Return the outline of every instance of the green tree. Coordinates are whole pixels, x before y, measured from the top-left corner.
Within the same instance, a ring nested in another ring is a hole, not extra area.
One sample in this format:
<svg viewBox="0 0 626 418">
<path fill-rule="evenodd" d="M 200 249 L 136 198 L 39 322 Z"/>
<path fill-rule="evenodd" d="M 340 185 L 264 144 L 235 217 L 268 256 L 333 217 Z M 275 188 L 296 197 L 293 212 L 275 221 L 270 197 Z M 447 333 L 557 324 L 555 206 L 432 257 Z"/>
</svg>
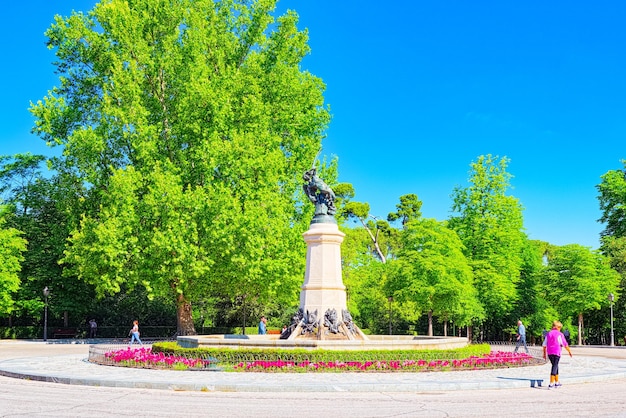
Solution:
<svg viewBox="0 0 626 418">
<path fill-rule="evenodd" d="M 621 278 L 619 288 L 619 293 L 623 295 L 626 287 L 626 236 L 622 237 L 604 236 L 602 240 L 601 252 L 608 257 L 611 267 L 620 274 Z M 626 298 L 621 297 L 615 301 L 615 335 L 623 336 L 626 335 Z"/>
<path fill-rule="evenodd" d="M 542 283 L 542 279 L 544 272 L 543 257 L 547 252 L 549 247 L 548 243 L 535 240 L 525 240 L 521 255 L 523 261 L 520 272 L 520 280 L 517 285 L 518 289 L 519 299 L 509 321 L 510 326 L 509 330 L 511 334 L 516 333 L 517 329 L 517 320 L 520 319 L 525 323 L 527 335 L 531 335 L 537 337 L 541 337 L 543 329 L 550 329 L 552 321 L 559 316 L 551 305 L 547 300 Z"/>
<path fill-rule="evenodd" d="M 383 331 L 388 324 L 386 313 L 386 302 L 389 295 L 385 294 L 383 283 L 385 279 L 387 265 L 374 256 L 370 250 L 371 240 L 364 228 L 344 228 L 346 236 L 341 248 L 343 281 L 346 288 L 348 308 L 356 324 L 362 328 L 367 328 L 375 332 Z"/>
<path fill-rule="evenodd" d="M 439 317 L 444 323 L 444 333 L 447 334 L 447 321 L 453 320 L 460 326 L 469 324 L 471 320 L 482 319 L 483 312 L 478 302 L 471 269 L 462 251 L 463 245 L 455 232 L 447 228 L 445 224 L 432 219 L 420 219 L 411 220 L 405 224 L 406 229 L 402 236 L 402 246 L 398 254 L 397 273 L 389 278 L 388 285 L 392 291 L 395 300 L 401 302 L 408 301 L 420 311 L 428 313 L 428 335 L 433 336 L 433 315 Z"/>
<path fill-rule="evenodd" d="M 21 285 L 16 295 L 14 315 L 24 322 L 39 320 L 42 307 L 42 288 L 47 287 L 52 291 L 50 308 L 51 318 L 57 315 L 62 316 L 66 327 L 71 319 L 75 324 L 82 321 L 92 304 L 93 292 L 89 286 L 62 275 L 62 269 L 59 265 L 69 232 L 70 215 L 61 204 L 67 201 L 68 189 L 63 185 L 59 176 L 45 176 L 42 165 L 46 157 L 28 154 L 0 157 L 0 188 L 3 192 L 8 206 L 7 225 L 20 230 L 28 243 L 21 266 L 20 276 Z"/>
<path fill-rule="evenodd" d="M 607 297 L 609 293 L 617 294 L 617 288 L 620 278 L 618 273 L 610 267 L 608 258 L 597 251 L 592 251 L 588 248 L 577 244 L 572 244 L 554 248 L 549 256 L 549 262 L 545 272 L 544 283 L 546 290 L 546 297 L 557 309 L 559 313 L 571 317 L 576 317 L 578 321 L 578 344 L 581 345 L 583 340 L 583 316 L 585 312 L 600 309 L 600 307 L 608 305 Z"/>
<path fill-rule="evenodd" d="M 522 208 L 517 198 L 506 194 L 510 185 L 511 174 L 507 172 L 508 159 L 488 156 L 479 156 L 477 161 L 472 163 L 469 180 L 470 186 L 465 188 L 457 187 L 453 193 L 453 212 L 458 213 L 450 218 L 449 227 L 456 231 L 465 247 L 464 252 L 473 270 L 476 288 L 487 319 L 485 333 L 494 332 L 503 328 L 518 299 L 517 285 L 520 279 L 520 271 L 522 264 L 521 254 L 524 243 Z"/>
<path fill-rule="evenodd" d="M 21 236 L 21 232 L 13 228 L 6 227 L 5 223 L 6 207 L 0 206 L 0 315 L 5 316 L 9 315 L 14 308 L 14 294 L 19 289 L 20 281 L 18 274 L 21 268 L 20 262 L 24 259 L 22 255 L 26 248 L 26 242 Z"/>
<path fill-rule="evenodd" d="M 396 212 L 389 213 L 387 219 L 389 222 L 393 222 L 397 220 L 401 220 L 401 223 L 404 229 L 409 221 L 419 219 L 421 216 L 421 211 L 422 201 L 419 200 L 417 195 L 413 194 L 408 194 L 400 197 L 400 203 L 396 205 Z"/>
<path fill-rule="evenodd" d="M 191 300 L 197 300 L 203 292 L 234 298 L 244 293 L 257 296 L 262 304 L 294 299 L 304 264 L 293 266 L 304 245 L 300 235 L 308 224 L 309 207 L 301 204 L 301 175 L 312 163 L 330 116 L 323 104 L 323 82 L 298 66 L 308 51 L 307 32 L 297 30 L 297 15 L 292 11 L 274 20 L 275 0 L 240 1 L 182 0 L 109 0 L 100 2 L 88 14 L 74 13 L 68 18 L 57 17 L 47 33 L 50 47 L 56 50 L 61 84 L 30 109 L 36 117 L 36 132 L 50 144 L 63 146 L 63 156 L 56 160 L 56 167 L 63 175 L 74 176 L 82 183 L 85 198 L 91 200 L 72 236 L 64 262 L 74 273 L 94 286 L 99 297 L 140 286 L 151 295 L 167 295 L 177 302 L 178 334 L 194 334 Z"/>
<path fill-rule="evenodd" d="M 601 177 L 601 182 L 597 187 L 599 194 L 598 198 L 602 215 L 599 221 L 606 223 L 605 229 L 602 233 L 601 244 L 601 251 L 610 258 L 610 265 L 621 274 L 620 294 L 626 287 L 626 160 L 621 160 L 625 168 L 618 170 L 610 170 Z M 624 326 L 626 317 L 626 298 L 620 298 L 615 302 L 616 326 L 616 335 L 626 335 L 626 326 Z"/>
<path fill-rule="evenodd" d="M 599 221 L 607 224 L 601 235 L 612 236 L 617 238 L 626 236 L 626 160 L 621 160 L 625 167 L 620 170 L 611 170 L 601 176 L 602 182 L 596 186 L 599 192 L 598 198 L 602 215 Z"/>
</svg>

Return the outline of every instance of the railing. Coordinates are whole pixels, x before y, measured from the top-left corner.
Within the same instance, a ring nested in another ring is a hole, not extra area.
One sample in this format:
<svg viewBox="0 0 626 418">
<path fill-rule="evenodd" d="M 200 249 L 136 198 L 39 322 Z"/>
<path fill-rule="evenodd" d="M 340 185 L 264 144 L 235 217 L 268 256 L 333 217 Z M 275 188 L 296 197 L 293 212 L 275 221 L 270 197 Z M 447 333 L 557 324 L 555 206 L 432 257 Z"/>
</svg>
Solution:
<svg viewBox="0 0 626 418">
<path fill-rule="evenodd" d="M 517 346 L 516 342 L 491 341 L 489 342 L 484 342 L 490 345 L 492 351 L 514 352 Z M 536 359 L 541 359 L 543 362 L 543 347 L 539 346 L 527 344 L 528 352 L 529 355 Z M 519 352 L 525 352 L 523 344 L 521 344 L 517 350 Z"/>
</svg>

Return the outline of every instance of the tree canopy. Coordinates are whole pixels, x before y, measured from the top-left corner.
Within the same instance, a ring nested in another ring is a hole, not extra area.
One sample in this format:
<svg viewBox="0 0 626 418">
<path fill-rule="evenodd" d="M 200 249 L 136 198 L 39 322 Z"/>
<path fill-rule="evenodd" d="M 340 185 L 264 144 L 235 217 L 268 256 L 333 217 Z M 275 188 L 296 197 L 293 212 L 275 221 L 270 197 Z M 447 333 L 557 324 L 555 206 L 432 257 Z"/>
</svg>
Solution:
<svg viewBox="0 0 626 418">
<path fill-rule="evenodd" d="M 479 156 L 477 161 L 471 164 L 469 187 L 458 187 L 454 189 L 452 209 L 454 213 L 449 222 L 449 227 L 457 232 L 464 246 L 464 252 L 473 270 L 476 287 L 488 321 L 495 322 L 504 320 L 513 309 L 518 299 L 517 284 L 520 279 L 522 260 L 521 256 L 524 243 L 522 208 L 517 198 L 506 194 L 510 186 L 511 175 L 507 171 L 508 159 L 489 156 Z M 501 324 L 495 328 L 502 328 Z"/>
<path fill-rule="evenodd" d="M 21 268 L 20 263 L 23 259 L 22 253 L 26 250 L 26 242 L 21 236 L 21 232 L 15 229 L 6 226 L 5 215 L 5 208 L 0 206 L 0 314 L 8 314 L 13 310 L 14 304 L 13 294 L 19 289 L 20 281 L 18 274 Z"/>
<path fill-rule="evenodd" d="M 99 296 L 119 292 L 122 286 L 146 288 L 149 295 L 168 294 L 178 305 L 179 334 L 194 333 L 190 301 L 206 291 L 229 293 L 238 289 L 265 300 L 288 293 L 289 284 L 301 276 L 289 260 L 300 247 L 298 233 L 304 229 L 307 208 L 299 204 L 300 176 L 314 159 L 329 119 L 322 97 L 323 81 L 298 67 L 308 50 L 306 31 L 297 30 L 297 16 L 293 11 L 274 19 L 275 1 L 147 0 L 104 0 L 86 14 L 75 12 L 67 18 L 58 16 L 46 35 L 58 58 L 59 85 L 30 109 L 36 118 L 36 133 L 50 144 L 63 147 L 63 155 L 54 161 L 55 168 L 83 184 L 76 197 L 87 202 L 79 209 L 81 222 L 71 235 L 64 262 L 69 269 L 94 286 Z"/>
<path fill-rule="evenodd" d="M 609 292 L 618 295 L 619 274 L 610 267 L 609 260 L 597 251 L 593 251 L 576 243 L 555 248 L 549 258 L 549 263 L 545 272 L 547 276 L 545 281 L 546 293 L 546 298 L 564 315 L 578 318 L 579 333 L 578 331 L 579 344 L 583 343 L 582 338 L 583 313 L 599 309 L 609 304 L 608 299 Z"/>
<path fill-rule="evenodd" d="M 626 236 L 626 160 L 623 160 L 624 168 L 616 170 L 611 170 L 601 176 L 601 182 L 597 187 L 599 194 L 598 198 L 602 215 L 599 221 L 607 224 L 602 236 L 611 236 L 618 238 Z"/>
</svg>

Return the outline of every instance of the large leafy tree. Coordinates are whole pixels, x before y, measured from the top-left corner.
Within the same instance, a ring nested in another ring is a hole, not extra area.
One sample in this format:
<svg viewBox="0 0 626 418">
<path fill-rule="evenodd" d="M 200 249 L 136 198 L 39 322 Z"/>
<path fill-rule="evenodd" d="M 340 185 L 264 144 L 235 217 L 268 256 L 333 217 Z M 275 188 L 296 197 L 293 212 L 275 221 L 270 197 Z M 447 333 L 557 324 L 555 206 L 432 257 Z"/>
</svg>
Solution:
<svg viewBox="0 0 626 418">
<path fill-rule="evenodd" d="M 546 291 L 546 299 L 556 307 L 559 313 L 569 317 L 577 318 L 578 324 L 578 345 L 582 344 L 583 336 L 583 314 L 598 309 L 609 304 L 607 297 L 610 293 L 617 294 L 617 288 L 620 278 L 619 274 L 611 268 L 608 258 L 598 252 L 577 244 L 571 244 L 560 247 L 556 247 L 550 252 L 548 265 L 545 271 L 544 284 Z"/>
<path fill-rule="evenodd" d="M 611 170 L 601 176 L 601 182 L 597 187 L 599 194 L 598 198 L 602 215 L 599 222 L 607 223 L 602 235 L 606 236 L 612 236 L 617 238 L 626 236 L 626 160 L 623 160 L 624 168 L 620 170 Z"/>
<path fill-rule="evenodd" d="M 83 321 L 93 299 L 93 293 L 86 284 L 64 277 L 59 263 L 69 232 L 70 214 L 62 205 L 68 192 L 59 176 L 46 176 L 42 167 L 46 157 L 28 154 L 0 157 L 0 189 L 3 193 L 7 207 L 7 224 L 21 231 L 27 242 L 27 249 L 24 253 L 20 274 L 21 284 L 16 296 L 14 315 L 21 318 L 23 322 L 34 319 L 39 320 L 43 304 L 42 299 L 42 289 L 47 286 L 51 291 L 51 298 L 50 310 L 53 316 L 62 315 L 66 326 L 71 321 L 75 323 Z"/>
<path fill-rule="evenodd" d="M 341 248 L 343 281 L 346 287 L 348 308 L 356 323 L 363 328 L 368 328 L 376 332 L 384 330 L 388 324 L 388 318 L 386 314 L 386 303 L 389 295 L 385 293 L 383 285 L 387 271 L 387 264 L 383 263 L 371 253 L 371 238 L 368 232 L 362 227 L 357 228 L 344 228 L 346 236 Z"/>
<path fill-rule="evenodd" d="M 611 267 L 620 274 L 621 278 L 620 282 L 619 291 L 623 295 L 626 288 L 626 236 L 618 237 L 606 236 L 602 238 L 602 245 L 601 250 L 609 259 Z M 621 297 L 615 301 L 615 334 L 621 336 L 626 335 L 626 298 Z"/>
<path fill-rule="evenodd" d="M 621 275 L 620 289 L 622 294 L 626 286 L 626 160 L 622 160 L 623 168 L 609 171 L 601 176 L 601 182 L 597 187 L 599 193 L 598 198 L 602 215 L 599 221 L 605 223 L 605 228 L 601 235 L 602 252 L 609 257 L 611 266 Z M 616 326 L 618 335 L 626 335 L 626 328 L 623 324 L 626 313 L 626 298 L 621 298 L 616 301 Z"/>
<path fill-rule="evenodd" d="M 388 284 L 397 300 L 409 302 L 420 311 L 428 313 L 428 335 L 433 336 L 433 315 L 440 318 L 443 323 L 453 319 L 458 325 L 469 325 L 472 320 L 481 319 L 483 314 L 474 288 L 472 271 L 462 251 L 463 245 L 455 232 L 447 228 L 445 224 L 432 219 L 419 218 L 407 222 L 402 237 L 402 246 L 398 255 L 396 274 L 389 278 Z"/>
<path fill-rule="evenodd" d="M 526 334 L 532 337 L 540 337 L 543 330 L 550 329 L 551 325 L 555 318 L 560 318 L 554 307 L 546 298 L 545 289 L 542 285 L 542 281 L 544 270 L 543 259 L 550 246 L 548 243 L 535 240 L 526 240 L 522 250 L 521 255 L 523 261 L 520 273 L 520 280 L 518 283 L 518 291 L 519 297 L 518 302 L 508 322 L 510 324 L 508 328 L 509 336 L 517 332 L 517 320 L 522 319 L 526 327 Z"/>
<path fill-rule="evenodd" d="M 486 331 L 502 329 L 508 315 L 513 309 L 518 298 L 517 285 L 520 279 L 520 271 L 522 264 L 521 255 L 524 243 L 522 208 L 517 198 L 507 195 L 512 175 L 507 172 L 508 159 L 488 156 L 481 156 L 471 164 L 469 187 L 456 187 L 453 193 L 453 215 L 449 221 L 449 227 L 457 232 L 464 246 L 464 252 L 473 270 L 476 288 L 486 315 Z"/>
<path fill-rule="evenodd" d="M 14 294 L 19 289 L 20 281 L 18 274 L 21 268 L 20 264 L 23 259 L 22 253 L 26 250 L 26 242 L 21 236 L 21 232 L 14 228 L 7 227 L 5 219 L 6 211 L 6 207 L 0 206 L 0 315 L 5 316 L 11 313 L 14 308 Z"/>
<path fill-rule="evenodd" d="M 308 221 L 308 207 L 297 203 L 302 175 L 318 150 L 330 115 L 323 106 L 323 82 L 298 67 L 308 50 L 306 33 L 297 29 L 297 16 L 292 11 L 274 20 L 275 0 L 240 1 L 184 0 L 102 0 L 89 14 L 73 13 L 69 18 L 58 17 L 47 33 L 50 47 L 56 50 L 61 83 L 32 108 L 38 134 L 49 143 L 64 147 L 56 167 L 62 174 L 78 178 L 83 186 L 81 198 L 91 200 L 71 238 L 64 262 L 79 276 L 94 285 L 100 297 L 142 285 L 150 295 L 167 295 L 176 301 L 179 334 L 194 334 L 191 301 L 207 293 L 226 295 L 249 294 L 264 302 L 294 299 L 303 266 L 292 265 L 303 246 L 300 235 Z"/>
</svg>

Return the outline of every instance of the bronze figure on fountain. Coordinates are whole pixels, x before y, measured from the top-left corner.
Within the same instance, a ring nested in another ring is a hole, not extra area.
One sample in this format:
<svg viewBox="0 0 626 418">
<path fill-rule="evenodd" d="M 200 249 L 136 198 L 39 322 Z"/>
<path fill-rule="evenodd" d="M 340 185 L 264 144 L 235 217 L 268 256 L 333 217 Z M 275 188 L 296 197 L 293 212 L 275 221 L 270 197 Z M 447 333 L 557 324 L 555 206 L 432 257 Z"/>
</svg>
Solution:
<svg viewBox="0 0 626 418">
<path fill-rule="evenodd" d="M 303 186 L 303 190 L 309 199 L 315 206 L 315 214 L 311 223 L 336 223 L 334 216 L 336 212 L 336 208 L 334 203 L 335 199 L 335 194 L 331 188 L 319 177 L 317 175 L 316 168 L 312 168 L 303 174 L 303 178 L 305 182 Z"/>
</svg>

